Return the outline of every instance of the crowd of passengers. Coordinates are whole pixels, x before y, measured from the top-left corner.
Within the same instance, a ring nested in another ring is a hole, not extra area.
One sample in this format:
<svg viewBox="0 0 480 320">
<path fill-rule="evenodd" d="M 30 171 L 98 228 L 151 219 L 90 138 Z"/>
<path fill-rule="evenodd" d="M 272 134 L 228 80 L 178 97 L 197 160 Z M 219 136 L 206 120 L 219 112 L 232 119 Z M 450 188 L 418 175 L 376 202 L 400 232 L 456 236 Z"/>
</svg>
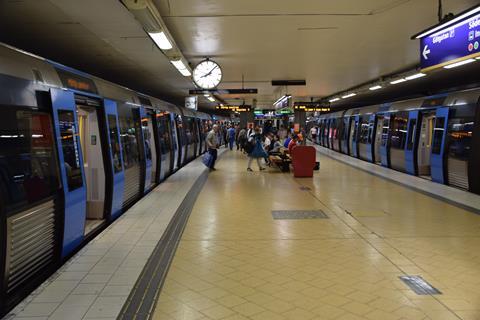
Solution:
<svg viewBox="0 0 480 320">
<path fill-rule="evenodd" d="M 293 126 L 287 129 L 283 126 L 277 128 L 266 125 L 262 127 L 258 126 L 249 128 L 240 126 L 235 124 L 222 124 L 216 123 L 208 133 L 206 139 L 207 148 L 213 159 L 208 165 L 211 170 L 215 170 L 215 163 L 217 156 L 217 151 L 222 145 L 232 151 L 236 146 L 236 150 L 248 156 L 247 171 L 254 171 L 251 167 L 253 161 L 256 160 L 259 170 L 264 171 L 266 167 L 271 165 L 269 158 L 271 155 L 290 154 L 293 148 L 298 145 L 306 143 L 306 134 L 302 127 L 299 132 L 295 132 Z"/>
</svg>

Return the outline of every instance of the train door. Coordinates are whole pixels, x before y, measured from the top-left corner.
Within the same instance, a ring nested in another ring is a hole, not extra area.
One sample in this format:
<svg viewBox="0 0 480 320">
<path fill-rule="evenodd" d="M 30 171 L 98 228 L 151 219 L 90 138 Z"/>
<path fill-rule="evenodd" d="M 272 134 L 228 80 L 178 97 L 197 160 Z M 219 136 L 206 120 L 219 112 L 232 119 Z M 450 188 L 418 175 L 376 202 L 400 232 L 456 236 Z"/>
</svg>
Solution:
<svg viewBox="0 0 480 320">
<path fill-rule="evenodd" d="M 350 124 L 350 117 L 345 116 L 344 118 L 343 116 L 343 121 L 342 140 L 341 145 L 342 153 L 347 154 L 349 154 L 349 148 L 350 148 L 349 144 Z"/>
<path fill-rule="evenodd" d="M 112 193 L 111 218 L 113 219 L 117 217 L 121 214 L 122 206 L 122 193 L 124 186 L 124 173 L 122 153 L 122 146 L 120 142 L 119 121 L 118 123 L 117 105 L 115 101 L 104 99 L 104 107 L 106 118 L 108 137 L 108 142 L 110 146 L 109 151 L 112 172 L 111 176 L 113 177 L 111 193 Z"/>
<path fill-rule="evenodd" d="M 143 138 L 145 159 L 145 166 L 146 170 L 145 172 L 144 193 L 145 193 L 152 189 L 156 182 L 156 173 L 158 169 L 157 158 L 157 154 L 155 146 L 153 122 L 154 113 L 150 110 L 146 110 L 143 108 L 140 109 L 141 115 L 141 121 Z"/>
<path fill-rule="evenodd" d="M 374 138 L 376 126 L 377 119 L 375 114 L 371 114 L 368 118 L 367 131 L 367 138 L 366 153 L 367 159 L 368 161 L 373 163 L 376 161 L 375 156 L 375 146 L 374 142 L 375 142 Z"/>
<path fill-rule="evenodd" d="M 417 161 L 418 175 L 423 178 L 431 179 L 431 163 L 430 159 L 432 150 L 433 133 L 436 113 L 436 111 L 423 111 L 421 114 L 421 122 L 419 138 L 417 150 Z"/>
<path fill-rule="evenodd" d="M 76 112 L 78 124 L 78 133 L 81 147 L 80 160 L 83 164 L 86 192 L 86 220 L 84 233 L 86 235 L 98 228 L 105 220 L 104 210 L 105 204 L 105 196 L 106 182 L 101 140 L 97 109 L 92 107 L 80 104 L 77 101 Z"/>
<path fill-rule="evenodd" d="M 408 117 L 407 131 L 405 149 L 405 164 L 406 172 L 413 175 L 417 175 L 418 170 L 417 169 L 417 151 L 416 153 L 417 147 L 418 126 L 419 118 L 419 111 L 417 110 L 415 111 L 410 111 Z"/>
<path fill-rule="evenodd" d="M 117 108 L 118 112 L 118 118 L 121 140 L 124 170 L 124 187 L 122 195 L 122 209 L 125 209 L 132 205 L 142 194 L 144 183 L 144 159 L 143 150 L 140 144 L 142 140 L 141 131 L 141 126 L 139 116 L 139 109 L 125 104 L 118 104 Z"/>
<path fill-rule="evenodd" d="M 389 114 L 385 114 L 383 120 L 381 132 L 381 137 L 382 141 L 381 142 L 380 153 L 381 161 L 381 165 L 385 167 L 389 167 L 391 166 L 390 159 L 390 123 L 392 119 L 393 115 Z"/>
<path fill-rule="evenodd" d="M 356 133 L 356 125 L 355 116 L 352 116 L 350 119 L 349 138 L 348 144 L 349 146 L 349 155 L 352 156 L 354 155 L 354 136 Z"/>
<path fill-rule="evenodd" d="M 432 144 L 431 161 L 431 176 L 433 181 L 444 184 L 446 183 L 445 168 L 445 148 L 446 134 L 448 122 L 449 109 L 448 107 L 445 107 L 437 109 L 436 114 L 434 127 L 433 134 Z"/>
<path fill-rule="evenodd" d="M 64 202 L 64 219 L 62 253 L 62 257 L 66 257 L 78 247 L 84 238 L 84 234 L 86 221 L 86 201 L 87 195 L 83 170 L 80 142 L 78 136 L 78 123 L 76 115 L 76 108 L 74 94 L 71 92 L 58 89 L 51 89 L 52 108 L 55 127 L 61 176 L 63 184 Z"/>
<path fill-rule="evenodd" d="M 373 140 L 374 147 L 374 159 L 375 163 L 380 164 L 381 162 L 381 154 L 382 136 L 384 119 L 384 115 L 378 115 L 377 118 L 375 130 L 375 136 Z"/>
<path fill-rule="evenodd" d="M 179 169 L 180 165 L 180 156 L 181 158 L 180 151 L 180 145 L 178 131 L 176 121 L 176 117 L 177 117 L 174 113 L 170 113 L 169 118 L 167 122 L 169 135 L 171 137 L 172 155 L 172 163 L 171 161 L 172 168 L 171 172 L 173 172 Z"/>
<path fill-rule="evenodd" d="M 353 129 L 352 136 L 352 141 L 351 154 L 352 156 L 357 158 L 359 157 L 358 150 L 358 141 L 360 121 L 360 117 L 359 115 L 355 115 L 354 117 L 354 121 L 352 125 L 352 131 Z"/>
</svg>

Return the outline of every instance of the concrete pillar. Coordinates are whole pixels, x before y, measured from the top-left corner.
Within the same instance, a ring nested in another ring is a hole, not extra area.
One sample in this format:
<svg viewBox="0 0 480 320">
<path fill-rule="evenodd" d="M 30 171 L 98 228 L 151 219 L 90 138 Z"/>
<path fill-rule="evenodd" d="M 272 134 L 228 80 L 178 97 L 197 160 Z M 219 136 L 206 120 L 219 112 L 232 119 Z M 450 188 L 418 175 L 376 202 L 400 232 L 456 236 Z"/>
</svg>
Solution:
<svg viewBox="0 0 480 320">
<path fill-rule="evenodd" d="M 254 112 L 252 111 L 248 112 L 240 112 L 240 127 L 242 128 L 247 127 L 247 123 L 253 123 L 254 121 Z"/>
<path fill-rule="evenodd" d="M 299 124 L 299 127 L 302 128 L 302 127 L 305 128 L 306 126 L 306 112 L 297 110 L 295 110 L 294 113 L 294 124 Z"/>
</svg>

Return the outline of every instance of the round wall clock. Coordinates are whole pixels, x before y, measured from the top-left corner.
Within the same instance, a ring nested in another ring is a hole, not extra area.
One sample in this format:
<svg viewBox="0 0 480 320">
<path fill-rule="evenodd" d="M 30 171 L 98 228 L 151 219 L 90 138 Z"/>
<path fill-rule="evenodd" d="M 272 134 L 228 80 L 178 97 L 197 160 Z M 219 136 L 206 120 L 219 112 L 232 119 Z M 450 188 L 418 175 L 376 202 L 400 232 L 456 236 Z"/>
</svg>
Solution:
<svg viewBox="0 0 480 320">
<path fill-rule="evenodd" d="M 212 89 L 218 86 L 222 79 L 222 71 L 219 65 L 215 62 L 211 60 L 207 59 L 198 64 L 193 71 L 193 80 L 200 88 L 205 89 Z"/>
</svg>

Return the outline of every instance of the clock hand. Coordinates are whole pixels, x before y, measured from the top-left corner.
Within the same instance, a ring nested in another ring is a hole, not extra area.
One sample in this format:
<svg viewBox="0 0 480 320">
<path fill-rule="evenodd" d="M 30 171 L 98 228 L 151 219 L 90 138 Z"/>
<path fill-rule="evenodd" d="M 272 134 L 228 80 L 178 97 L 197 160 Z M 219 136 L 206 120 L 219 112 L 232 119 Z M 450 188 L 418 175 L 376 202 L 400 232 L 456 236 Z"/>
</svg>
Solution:
<svg viewBox="0 0 480 320">
<path fill-rule="evenodd" d="M 208 76 L 219 66 L 215 66 L 215 67 L 208 72 L 208 73 L 200 77 L 203 78 Z"/>
</svg>

